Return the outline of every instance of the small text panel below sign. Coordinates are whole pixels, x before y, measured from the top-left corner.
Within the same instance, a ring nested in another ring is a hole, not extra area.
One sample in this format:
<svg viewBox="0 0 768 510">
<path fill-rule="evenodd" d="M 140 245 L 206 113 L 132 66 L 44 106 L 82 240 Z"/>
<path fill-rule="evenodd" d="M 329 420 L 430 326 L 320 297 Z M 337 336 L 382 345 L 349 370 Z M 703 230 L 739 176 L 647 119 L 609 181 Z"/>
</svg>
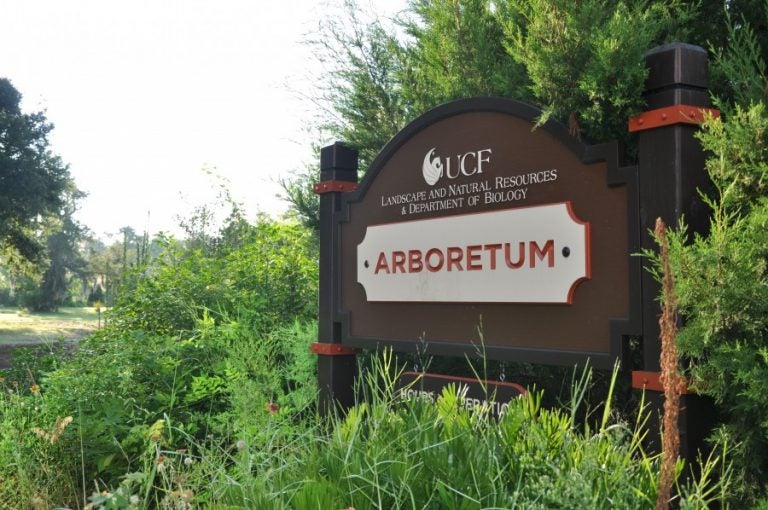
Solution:
<svg viewBox="0 0 768 510">
<path fill-rule="evenodd" d="M 569 202 L 372 226 L 367 227 L 365 237 L 357 249 L 357 281 L 364 287 L 368 302 L 464 302 L 507 303 L 572 303 L 574 290 L 580 282 L 590 278 L 590 225 L 576 217 Z"/>
<path fill-rule="evenodd" d="M 435 403 L 446 386 L 453 384 L 462 397 L 460 405 L 469 410 L 479 410 L 483 412 L 488 412 L 489 416 L 499 419 L 503 416 L 511 401 L 520 396 L 525 394 L 526 390 L 520 384 L 494 381 L 480 381 L 475 379 L 428 373 L 404 372 L 399 377 L 397 383 L 397 394 L 401 400 L 421 399 L 426 402 Z"/>
</svg>

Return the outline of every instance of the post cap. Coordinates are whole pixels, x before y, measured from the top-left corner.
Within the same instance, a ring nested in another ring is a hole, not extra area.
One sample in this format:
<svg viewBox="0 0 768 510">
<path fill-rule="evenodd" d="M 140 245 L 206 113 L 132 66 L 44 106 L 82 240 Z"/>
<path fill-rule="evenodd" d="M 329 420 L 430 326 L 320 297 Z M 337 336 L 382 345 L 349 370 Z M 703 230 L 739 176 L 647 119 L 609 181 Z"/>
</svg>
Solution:
<svg viewBox="0 0 768 510">
<path fill-rule="evenodd" d="M 651 92 L 659 89 L 677 86 L 682 87 L 707 88 L 708 84 L 707 57 L 707 51 L 698 46 L 682 43 L 671 43 L 649 50 L 645 56 L 646 64 L 649 69 L 649 75 L 646 84 L 646 91 Z"/>
<path fill-rule="evenodd" d="M 320 160 L 321 180 L 344 180 L 348 181 L 357 180 L 358 152 L 342 143 L 343 142 L 335 142 L 334 144 L 322 148 L 321 153 Z"/>
</svg>

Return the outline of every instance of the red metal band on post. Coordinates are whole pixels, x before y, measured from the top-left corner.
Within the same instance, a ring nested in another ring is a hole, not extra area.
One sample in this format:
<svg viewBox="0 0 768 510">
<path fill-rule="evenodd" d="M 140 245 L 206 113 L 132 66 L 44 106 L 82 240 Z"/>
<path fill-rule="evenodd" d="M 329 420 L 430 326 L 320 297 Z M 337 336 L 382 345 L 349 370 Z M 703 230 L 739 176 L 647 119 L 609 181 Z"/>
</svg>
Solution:
<svg viewBox="0 0 768 510">
<path fill-rule="evenodd" d="M 674 105 L 644 112 L 630 118 L 628 127 L 630 132 L 634 132 L 668 126 L 678 124 L 700 124 L 704 122 L 706 116 L 709 115 L 715 118 L 720 118 L 720 111 L 716 109 L 696 106 L 684 105 Z"/>
<path fill-rule="evenodd" d="M 660 379 L 660 372 L 636 371 L 632 371 L 632 388 L 644 390 L 649 390 L 663 393 L 664 389 Z M 693 394 L 692 390 L 685 388 L 680 394 Z"/>
<path fill-rule="evenodd" d="M 311 344 L 311 351 L 316 354 L 321 355 L 327 355 L 331 356 L 338 355 L 355 355 L 361 351 L 357 348 L 353 348 L 334 343 L 323 343 L 318 342 Z"/>
<path fill-rule="evenodd" d="M 314 186 L 314 192 L 317 194 L 323 194 L 333 192 L 350 192 L 356 190 L 359 185 L 355 182 L 347 181 L 331 180 L 329 181 L 324 181 L 319 183 Z"/>
</svg>

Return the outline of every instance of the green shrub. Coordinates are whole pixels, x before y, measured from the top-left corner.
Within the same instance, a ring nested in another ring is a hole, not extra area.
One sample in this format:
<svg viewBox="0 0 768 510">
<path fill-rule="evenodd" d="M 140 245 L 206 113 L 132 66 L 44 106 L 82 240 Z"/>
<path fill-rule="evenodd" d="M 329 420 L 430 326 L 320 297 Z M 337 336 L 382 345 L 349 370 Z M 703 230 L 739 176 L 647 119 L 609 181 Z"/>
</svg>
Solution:
<svg viewBox="0 0 768 510">
<path fill-rule="evenodd" d="M 674 278 L 684 324 L 678 335 L 678 349 L 696 392 L 715 398 L 721 425 L 712 437 L 713 441 L 728 441 L 734 446 L 733 459 L 741 480 L 737 487 L 739 507 L 755 504 L 768 493 L 765 473 L 768 468 L 768 236 L 768 115 L 766 109 L 766 39 L 759 25 L 768 13 L 768 3 L 759 2 L 748 9 L 727 9 L 723 24 L 729 44 L 723 48 L 714 47 L 713 74 L 720 83 L 721 97 L 715 99 L 723 118 L 707 120 L 698 136 L 707 154 L 706 170 L 714 186 L 711 196 L 704 198 L 711 209 L 710 229 L 705 235 L 689 236 L 684 226 L 670 237 Z"/>
<path fill-rule="evenodd" d="M 299 225 L 261 218 L 255 226 L 244 226 L 233 244 L 221 243 L 214 250 L 199 248 L 185 250 L 181 244 L 172 240 L 164 240 L 161 254 L 147 267 L 140 267 L 130 277 L 109 315 L 110 326 L 118 330 L 136 330 L 164 334 L 190 333 L 205 310 L 216 320 L 236 315 L 262 334 L 296 319 L 308 320 L 316 317 L 317 268 L 315 240 L 312 233 Z"/>
<path fill-rule="evenodd" d="M 191 452 L 210 435 L 232 442 L 247 432 L 255 440 L 264 429 L 264 423 L 274 415 L 285 416 L 288 428 L 299 415 L 312 414 L 316 394 L 315 365 L 307 346 L 317 335 L 314 325 L 292 323 L 260 338 L 247 322 L 232 321 L 217 327 L 205 312 L 188 339 L 106 329 L 84 340 L 71 359 L 57 362 L 56 368 L 38 374 L 31 359 L 27 371 L 34 379 L 7 379 L 6 386 L 15 390 L 3 396 L 0 408 L 0 459 L 17 461 L 0 464 L 0 478 L 17 479 L 14 469 L 19 468 L 29 477 L 28 486 L 62 485 L 68 488 L 67 497 L 53 501 L 72 502 L 96 480 L 107 486 L 116 486 L 125 473 L 144 471 L 148 451 L 155 447 L 171 450 L 184 449 Z M 34 427 L 49 431 L 57 419 L 70 416 L 74 419 L 57 443 L 55 451 L 40 455 L 40 445 L 31 432 Z M 34 384 L 37 393 L 31 394 L 29 390 Z M 58 487 L 51 495 L 62 494 Z"/>
<path fill-rule="evenodd" d="M 658 459 L 643 453 L 638 428 L 611 421 L 610 401 L 596 427 L 577 420 L 583 400 L 585 379 L 576 385 L 570 410 L 542 409 L 540 393 L 530 393 L 514 402 L 498 424 L 477 408 L 468 411 L 457 388 L 446 389 L 435 405 L 421 401 L 400 402 L 395 396 L 391 357 L 373 359 L 374 370 L 361 377 L 368 400 L 327 423 L 313 413 L 315 373 L 306 345 L 317 335 L 314 327 L 296 323 L 282 328 L 269 338 L 255 343 L 247 329 L 233 321 L 220 327 L 203 318 L 189 340 L 131 334 L 119 338 L 96 335 L 87 340 L 79 354 L 43 379 L 34 391 L 5 383 L 0 401 L 0 453 L 6 462 L 0 465 L 0 495 L 20 508 L 36 504 L 78 506 L 84 493 L 95 508 L 178 508 L 186 505 L 222 508 L 317 508 L 318 502 L 329 508 L 647 508 L 655 499 Z M 681 489 L 681 508 L 703 508 L 727 494 L 728 470 L 716 457 L 705 465 L 706 476 Z M 61 430 L 55 442 L 49 439 L 58 426 Z M 711 481 L 714 470 L 722 479 Z"/>
<path fill-rule="evenodd" d="M 697 392 L 714 398 L 719 410 L 722 428 L 714 438 L 728 437 L 735 446 L 734 457 L 743 479 L 740 491 L 744 501 L 751 501 L 768 490 L 764 474 L 768 468 L 768 201 L 765 195 L 768 178 L 768 115 L 762 102 L 747 108 L 734 107 L 727 121 L 712 119 L 706 123 L 700 137 L 703 146 L 711 155 L 707 162 L 707 169 L 715 188 L 714 198 L 705 198 L 712 210 L 712 217 L 708 234 L 691 239 L 684 227 L 671 236 L 671 256 L 681 314 L 686 318 L 678 336 L 678 348 Z"/>
<path fill-rule="evenodd" d="M 552 117 L 568 123 L 575 135 L 585 134 L 588 139 L 602 141 L 618 138 L 627 141 L 626 122 L 628 117 L 640 111 L 645 104 L 642 95 L 648 71 L 643 62 L 643 54 L 664 36 L 674 17 L 684 17 L 684 10 L 651 2 L 607 2 L 600 0 L 588 0 L 574 4 L 567 0 L 525 0 L 500 3 L 499 16 L 504 27 L 506 48 L 511 58 L 523 66 L 529 78 L 533 101 L 543 108 L 541 123 Z"/>
<path fill-rule="evenodd" d="M 688 361 L 693 385 L 699 393 L 713 397 L 721 412 L 727 431 L 737 445 L 738 464 L 742 467 L 749 483 L 745 490 L 754 483 L 766 484 L 763 475 L 768 467 L 768 280 L 766 274 L 768 259 L 768 199 L 762 198 L 755 202 L 749 214 L 741 217 L 717 215 L 706 238 L 698 237 L 692 245 L 683 245 L 684 232 L 674 236 L 674 268 L 680 302 L 686 321 L 678 336 L 679 351 Z"/>
</svg>

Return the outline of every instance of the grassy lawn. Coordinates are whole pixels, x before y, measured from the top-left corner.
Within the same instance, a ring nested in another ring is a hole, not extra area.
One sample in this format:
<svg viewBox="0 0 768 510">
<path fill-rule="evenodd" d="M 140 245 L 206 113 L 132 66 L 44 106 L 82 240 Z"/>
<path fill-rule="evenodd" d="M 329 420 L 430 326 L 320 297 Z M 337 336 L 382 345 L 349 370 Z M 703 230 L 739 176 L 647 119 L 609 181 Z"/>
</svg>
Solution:
<svg viewBox="0 0 768 510">
<path fill-rule="evenodd" d="M 0 307 L 0 346 L 7 345 L 31 344 L 54 341 L 61 337 L 67 340 L 76 340 L 98 327 L 98 315 L 93 307 L 63 307 L 56 313 L 31 313 L 14 308 Z"/>
</svg>

